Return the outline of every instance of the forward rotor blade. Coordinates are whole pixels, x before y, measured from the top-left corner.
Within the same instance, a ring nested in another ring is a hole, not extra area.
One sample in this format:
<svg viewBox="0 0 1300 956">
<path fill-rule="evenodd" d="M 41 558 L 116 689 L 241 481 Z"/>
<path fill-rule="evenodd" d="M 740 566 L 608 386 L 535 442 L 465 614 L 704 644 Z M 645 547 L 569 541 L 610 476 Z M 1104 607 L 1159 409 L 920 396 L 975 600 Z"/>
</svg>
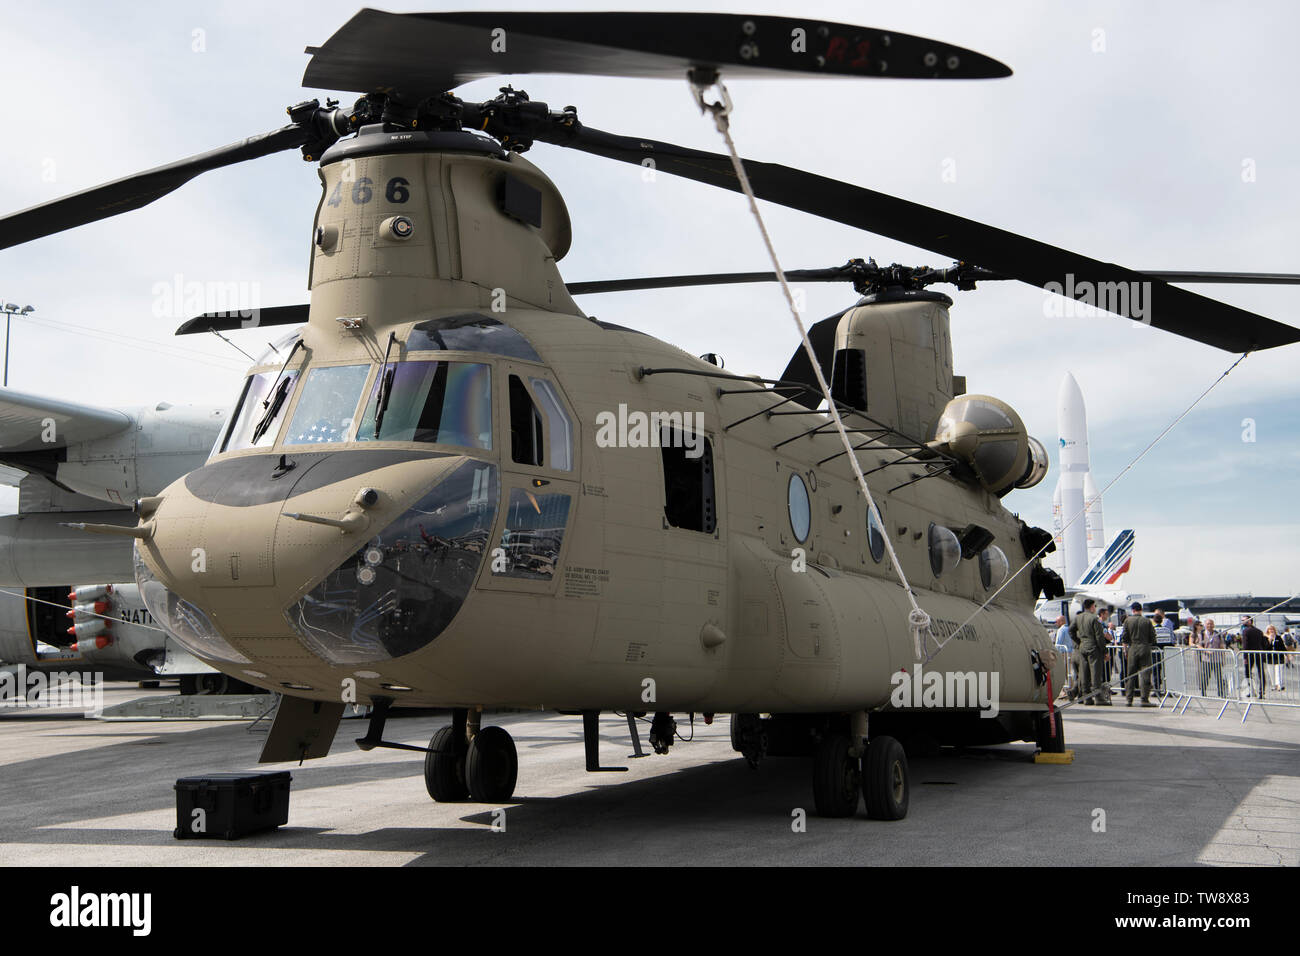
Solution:
<svg viewBox="0 0 1300 956">
<path fill-rule="evenodd" d="M 204 172 L 285 150 L 303 146 L 310 134 L 308 129 L 299 125 L 289 125 L 278 130 L 253 137 L 26 209 L 0 219 L 0 250 L 142 207 L 162 197 Z"/>
<path fill-rule="evenodd" d="M 308 303 L 253 309 L 251 315 L 237 311 L 207 313 L 190 319 L 177 328 L 175 335 L 203 333 L 211 331 L 229 331 L 255 327 L 282 325 L 305 324 L 308 320 Z"/>
<path fill-rule="evenodd" d="M 584 13 L 489 12 L 396 14 L 364 8 L 320 46 L 306 48 L 313 56 L 302 79 L 305 87 L 366 93 L 391 89 L 409 100 L 440 94 L 474 79 L 536 73 L 679 79 L 691 68 L 726 68 L 727 75 L 746 78 L 811 76 L 970 79 L 1005 77 L 1011 69 L 991 58 L 953 45 L 890 31 L 807 19 L 729 14 L 608 12 Z"/>
<path fill-rule="evenodd" d="M 1150 276 L 903 199 L 784 166 L 744 160 L 754 193 L 760 198 L 887 237 L 955 259 L 977 262 L 987 270 L 1074 298 L 1116 313 L 1234 353 L 1300 342 L 1300 330 L 1168 284 Z M 577 124 L 555 125 L 537 133 L 537 139 L 636 165 L 651 160 L 657 170 L 734 191 L 741 191 L 729 157 L 656 141 L 615 135 Z M 1111 298 L 1104 302 L 1095 300 L 1102 291 Z"/>
</svg>

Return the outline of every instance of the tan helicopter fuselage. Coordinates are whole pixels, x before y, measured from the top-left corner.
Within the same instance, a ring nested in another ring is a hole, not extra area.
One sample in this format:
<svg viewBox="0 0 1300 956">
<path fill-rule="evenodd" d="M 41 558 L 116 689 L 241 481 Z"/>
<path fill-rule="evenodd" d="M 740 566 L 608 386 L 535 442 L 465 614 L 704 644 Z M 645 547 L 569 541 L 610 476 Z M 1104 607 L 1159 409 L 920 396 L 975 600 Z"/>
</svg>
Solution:
<svg viewBox="0 0 1300 956">
<path fill-rule="evenodd" d="M 298 372 L 286 402 L 260 445 L 216 452 L 207 465 L 166 489 L 141 517 L 151 534 L 137 543 L 143 581 L 189 648 L 223 671 L 259 686 L 317 700 L 392 698 L 397 705 L 648 711 L 826 713 L 887 707 L 897 673 L 917 667 L 908 600 L 887 557 L 877 561 L 868 545 L 868 510 L 835 433 L 804 434 L 827 420 L 822 413 L 798 414 L 758 381 L 728 374 L 655 338 L 588 319 L 568 296 L 555 264 L 570 244 L 567 212 L 553 184 L 521 156 L 473 146 L 415 148 L 376 133 L 324 161 L 313 251 L 311 316 L 287 371 Z M 1050 656 L 1051 643 L 1031 612 L 1034 596 L 1023 574 L 976 614 L 991 592 L 971 558 L 936 578 L 930 560 L 928 527 L 983 526 L 1017 569 L 1024 558 L 1019 522 L 991 492 L 944 474 L 898 488 L 922 470 L 902 462 L 868 477 L 887 535 L 933 627 L 927 671 L 997 673 L 1001 710 L 1043 710 L 1048 696 L 1032 675 L 1031 650 Z M 444 400 L 442 441 L 372 440 L 375 392 L 388 363 L 455 363 L 461 406 Z M 328 369 L 355 403 L 347 416 L 309 431 L 311 374 Z M 858 454 L 866 471 L 903 456 L 898 448 L 872 442 Z M 792 475 L 807 489 L 809 528 L 804 535 L 790 504 Z M 693 442 L 699 458 L 659 447 L 665 434 Z M 909 366 L 894 355 L 887 381 L 904 380 Z M 277 375 L 286 352 L 249 374 Z"/>
</svg>

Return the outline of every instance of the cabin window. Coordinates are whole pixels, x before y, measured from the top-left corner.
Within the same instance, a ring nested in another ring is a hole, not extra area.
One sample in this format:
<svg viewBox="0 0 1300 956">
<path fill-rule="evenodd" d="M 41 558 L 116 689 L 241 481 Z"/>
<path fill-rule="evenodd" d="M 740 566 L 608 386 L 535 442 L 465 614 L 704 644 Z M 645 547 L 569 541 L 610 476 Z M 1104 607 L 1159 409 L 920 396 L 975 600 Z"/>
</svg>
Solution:
<svg viewBox="0 0 1300 956">
<path fill-rule="evenodd" d="M 788 486 L 788 505 L 790 525 L 796 540 L 800 543 L 806 542 L 811 528 L 811 512 L 809 495 L 806 484 L 801 476 L 797 474 L 791 474 Z"/>
<path fill-rule="evenodd" d="M 884 531 L 872 510 L 868 506 L 867 527 L 867 539 L 869 552 L 873 560 L 878 564 L 883 558 L 885 550 Z"/>
<path fill-rule="evenodd" d="M 375 440 L 445 444 L 480 449 L 492 449 L 492 413 L 490 368 L 486 364 L 430 361 L 408 361 L 391 364 L 387 369 L 393 373 L 385 407 L 377 430 L 376 422 L 379 394 L 387 374 L 382 370 L 376 379 L 357 433 L 357 441 Z"/>
<path fill-rule="evenodd" d="M 928 540 L 930 564 L 934 575 L 937 579 L 957 566 L 961 559 L 961 545 L 956 535 L 946 527 L 931 523 L 928 530 Z"/>
<path fill-rule="evenodd" d="M 1009 562 L 1004 552 L 996 544 L 986 548 L 979 553 L 979 571 L 982 585 L 987 590 L 1000 586 L 1006 579 L 1009 573 Z"/>
<path fill-rule="evenodd" d="M 705 436 L 686 433 L 677 427 L 664 427 L 661 433 L 661 450 L 665 489 L 665 518 L 670 526 L 710 534 L 715 533 L 717 524 L 714 477 L 711 444 Z"/>
<path fill-rule="evenodd" d="M 527 389 L 520 378 L 510 374 L 508 382 L 508 394 L 510 418 L 512 460 L 516 463 L 534 466 L 544 465 L 543 442 L 543 420 Z"/>
<path fill-rule="evenodd" d="M 303 391 L 285 438 L 285 444 L 329 443 L 346 441 L 354 423 L 354 417 L 370 367 L 366 365 L 316 367 L 308 372 Z"/>
</svg>

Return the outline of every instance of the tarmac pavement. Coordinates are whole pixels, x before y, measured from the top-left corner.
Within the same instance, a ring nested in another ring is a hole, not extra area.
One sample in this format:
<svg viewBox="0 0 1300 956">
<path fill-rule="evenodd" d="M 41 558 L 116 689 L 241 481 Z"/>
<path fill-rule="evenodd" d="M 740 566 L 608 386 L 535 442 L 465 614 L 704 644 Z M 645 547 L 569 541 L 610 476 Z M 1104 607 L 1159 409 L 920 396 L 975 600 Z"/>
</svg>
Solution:
<svg viewBox="0 0 1300 956">
<path fill-rule="evenodd" d="M 813 816 L 809 761 L 769 758 L 755 772 L 730 748 L 727 717 L 707 727 L 697 718 L 693 741 L 676 743 L 669 755 L 632 760 L 626 723 L 611 714 L 602 719 L 602 763 L 630 768 L 626 773 L 586 774 L 580 718 L 516 712 L 483 719 L 506 727 L 516 740 L 520 766 L 516 798 L 502 808 L 473 804 L 435 804 L 425 792 L 421 754 L 391 750 L 359 751 L 352 742 L 366 732 L 364 720 L 345 720 L 328 757 L 298 765 L 256 765 L 264 736 L 245 721 L 102 722 L 68 714 L 0 709 L 0 865 L 185 865 L 896 865 L 1300 865 L 1300 711 L 1253 712 L 1243 725 L 1238 710 L 1215 721 L 1216 708 L 1186 711 L 1129 709 L 1121 702 L 1110 708 L 1074 707 L 1065 714 L 1067 744 L 1076 751 L 1072 765 L 1034 764 L 1032 744 L 1016 744 L 912 757 L 910 813 L 899 823 Z M 290 768 L 294 776 L 288 826 L 235 841 L 175 841 L 175 779 L 207 772 Z M 423 745 L 447 717 L 428 716 L 389 720 L 388 739 Z M 150 692 L 119 684 L 109 692 L 109 703 Z M 806 830 L 796 833 L 800 811 L 806 811 Z"/>
</svg>

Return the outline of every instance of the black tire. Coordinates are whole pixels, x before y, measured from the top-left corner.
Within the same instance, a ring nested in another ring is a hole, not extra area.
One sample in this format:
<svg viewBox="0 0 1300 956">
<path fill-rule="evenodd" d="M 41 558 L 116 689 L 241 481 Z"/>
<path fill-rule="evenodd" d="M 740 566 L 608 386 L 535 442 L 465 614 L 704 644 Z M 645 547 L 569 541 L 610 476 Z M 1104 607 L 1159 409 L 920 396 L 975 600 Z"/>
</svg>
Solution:
<svg viewBox="0 0 1300 956">
<path fill-rule="evenodd" d="M 861 786 L 861 774 L 860 761 L 851 755 L 852 743 L 846 734 L 834 734 L 823 737 L 818 743 L 813 758 L 814 769 L 813 780 L 815 813 L 823 817 L 840 818 L 853 816 L 857 811 Z"/>
<path fill-rule="evenodd" d="M 179 694 L 186 696 L 191 696 L 198 693 L 198 675 L 181 675 L 179 678 Z"/>
<path fill-rule="evenodd" d="M 1056 729 L 1056 736 L 1052 737 L 1051 720 L 1051 715 L 1044 713 L 1035 715 L 1035 742 L 1040 751 L 1046 753 L 1061 753 L 1066 749 L 1063 716 L 1058 710 L 1055 714 Z"/>
<path fill-rule="evenodd" d="M 863 791 L 868 816 L 872 819 L 883 820 L 901 820 L 906 816 L 910 794 L 910 777 L 906 755 L 900 743 L 892 737 L 882 736 L 870 741 L 864 760 Z"/>
<path fill-rule="evenodd" d="M 206 673 L 197 676 L 197 686 L 196 693 L 200 695 L 224 695 L 228 693 L 230 679 L 226 674 L 219 673 Z"/>
<path fill-rule="evenodd" d="M 435 802 L 462 802 L 468 799 L 469 792 L 465 779 L 465 755 L 454 748 L 454 730 L 452 726 L 445 726 L 436 731 L 430 742 L 424 765 L 424 777 L 427 791 Z"/>
<path fill-rule="evenodd" d="M 481 803 L 502 803 L 511 799 L 516 783 L 518 766 L 516 749 L 510 734 L 501 727 L 491 726 L 480 729 L 470 741 L 465 766 L 465 777 L 471 799 Z"/>
<path fill-rule="evenodd" d="M 730 740 L 733 751 L 739 753 L 743 752 L 738 735 L 738 726 L 741 715 L 733 713 L 730 717 L 729 723 L 730 727 Z"/>
</svg>

